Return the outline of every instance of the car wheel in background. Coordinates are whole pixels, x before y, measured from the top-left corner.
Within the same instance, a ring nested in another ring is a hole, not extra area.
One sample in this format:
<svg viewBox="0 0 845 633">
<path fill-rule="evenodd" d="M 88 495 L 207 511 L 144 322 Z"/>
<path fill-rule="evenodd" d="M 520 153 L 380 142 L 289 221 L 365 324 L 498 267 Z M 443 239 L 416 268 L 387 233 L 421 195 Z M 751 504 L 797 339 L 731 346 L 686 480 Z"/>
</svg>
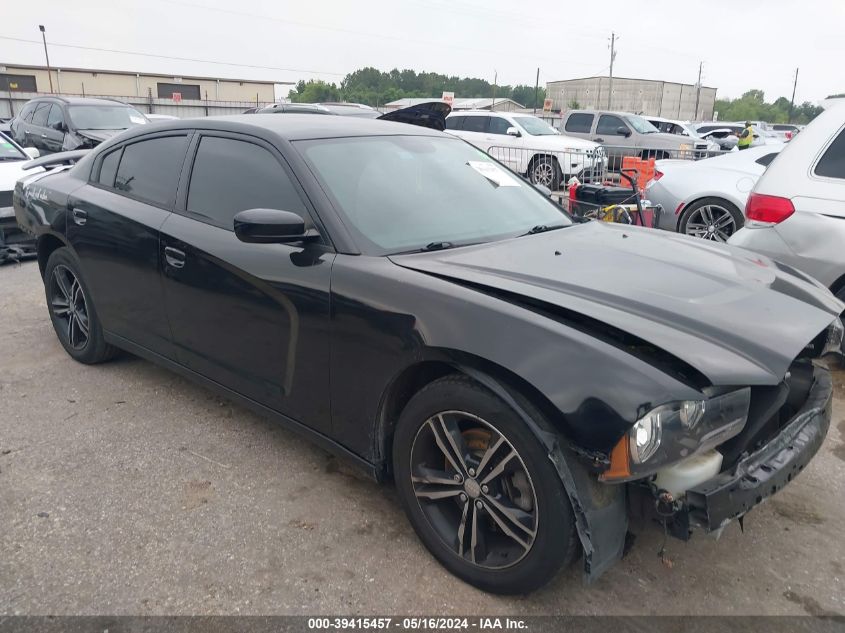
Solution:
<svg viewBox="0 0 845 633">
<path fill-rule="evenodd" d="M 537 155 L 532 158 L 529 164 L 528 173 L 529 180 L 534 184 L 544 185 L 553 191 L 559 190 L 562 174 L 557 158 L 551 156 Z"/>
<path fill-rule="evenodd" d="M 727 242 L 728 238 L 743 226 L 744 218 L 739 209 L 729 201 L 718 198 L 711 197 L 698 200 L 688 206 L 682 213 L 678 227 L 678 232 L 694 237 L 720 242 Z"/>
<path fill-rule="evenodd" d="M 79 265 L 68 248 L 59 248 L 50 255 L 45 270 L 44 279 L 47 305 L 54 329 L 60 342 L 70 356 L 81 363 L 92 364 L 103 362 L 114 357 L 118 350 L 105 342 L 100 324 L 88 289 L 79 271 Z"/>
<path fill-rule="evenodd" d="M 545 449 L 515 411 L 489 391 L 463 375 L 436 380 L 416 394 L 401 413 L 393 443 L 394 474 L 401 501 L 415 531 L 432 554 L 454 575 L 484 590 L 497 593 L 527 593 L 547 583 L 559 569 L 574 559 L 578 542 L 571 505 Z M 541 413 L 526 405 L 528 413 L 542 421 Z"/>
</svg>

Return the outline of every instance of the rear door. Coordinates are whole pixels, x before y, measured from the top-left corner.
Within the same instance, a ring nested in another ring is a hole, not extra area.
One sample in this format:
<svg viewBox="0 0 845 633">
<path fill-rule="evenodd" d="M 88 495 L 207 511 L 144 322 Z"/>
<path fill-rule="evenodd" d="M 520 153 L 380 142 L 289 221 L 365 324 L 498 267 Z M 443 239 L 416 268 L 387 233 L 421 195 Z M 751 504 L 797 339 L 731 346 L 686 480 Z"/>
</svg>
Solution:
<svg viewBox="0 0 845 633">
<path fill-rule="evenodd" d="M 162 251 L 166 305 L 179 362 L 197 373 L 322 432 L 330 430 L 329 389 L 330 311 L 330 280 L 334 251 L 326 242 L 299 244 L 253 244 L 240 242 L 233 231 L 233 218 L 238 212 L 252 208 L 272 208 L 301 214 L 309 227 L 315 227 L 313 210 L 279 150 L 258 138 L 220 132 L 199 133 L 191 147 L 192 168 L 183 175 L 177 210 L 162 226 Z"/>
<path fill-rule="evenodd" d="M 67 230 L 68 238 L 80 261 L 83 273 L 92 293 L 94 303 L 106 331 L 125 340 L 167 357 L 173 356 L 165 310 L 159 262 L 159 230 L 174 206 L 178 182 L 188 147 L 189 133 L 182 131 L 141 136 L 98 156 L 93 166 L 90 183 L 75 191 L 69 199 L 71 214 Z"/>
<path fill-rule="evenodd" d="M 32 115 L 31 122 L 25 124 L 25 141 L 27 146 L 36 147 L 42 153 L 49 153 L 46 142 L 47 134 L 47 120 L 53 104 L 49 102 L 39 103 Z"/>
<path fill-rule="evenodd" d="M 595 115 L 591 113 L 577 112 L 569 114 L 564 126 L 564 131 L 569 135 L 590 140 L 593 138 L 592 131 Z"/>
<path fill-rule="evenodd" d="M 46 127 L 41 138 L 46 152 L 53 153 L 62 151 L 63 147 L 65 131 L 65 119 L 61 104 L 53 103 L 49 111 L 46 123 Z"/>
<path fill-rule="evenodd" d="M 466 115 L 461 130 L 461 137 L 480 149 L 486 151 L 490 144 L 487 138 L 487 134 L 489 117 L 484 115 Z"/>
</svg>

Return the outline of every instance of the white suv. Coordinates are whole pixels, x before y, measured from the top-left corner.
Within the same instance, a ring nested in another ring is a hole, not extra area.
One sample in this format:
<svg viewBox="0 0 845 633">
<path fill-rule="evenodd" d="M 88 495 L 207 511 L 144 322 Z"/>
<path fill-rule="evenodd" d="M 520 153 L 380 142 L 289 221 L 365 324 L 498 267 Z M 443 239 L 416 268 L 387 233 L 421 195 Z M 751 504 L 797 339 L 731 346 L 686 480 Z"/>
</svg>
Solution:
<svg viewBox="0 0 845 633">
<path fill-rule="evenodd" d="M 534 115 L 484 111 L 458 111 L 449 115 L 446 120 L 446 131 L 465 140 L 529 179 L 532 183 L 543 185 L 553 190 L 558 190 L 573 176 L 578 177 L 582 182 L 602 178 L 607 165 L 605 150 L 597 143 L 561 134 L 554 128 Z"/>
<path fill-rule="evenodd" d="M 731 237 L 728 243 L 759 252 L 809 274 L 831 290 L 839 299 L 845 301 L 845 185 L 845 104 L 837 104 L 821 114 L 788 144 L 771 164 L 752 190 L 745 207 L 746 226 Z"/>
</svg>

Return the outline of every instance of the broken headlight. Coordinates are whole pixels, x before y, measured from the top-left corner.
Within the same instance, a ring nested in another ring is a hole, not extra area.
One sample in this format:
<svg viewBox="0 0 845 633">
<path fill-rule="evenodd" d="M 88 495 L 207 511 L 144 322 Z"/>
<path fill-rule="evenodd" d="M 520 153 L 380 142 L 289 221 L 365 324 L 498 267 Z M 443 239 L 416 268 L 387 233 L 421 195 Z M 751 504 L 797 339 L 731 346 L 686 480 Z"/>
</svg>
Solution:
<svg viewBox="0 0 845 633">
<path fill-rule="evenodd" d="M 750 402 L 750 387 L 701 400 L 673 402 L 656 407 L 638 419 L 612 452 L 610 468 L 601 479 L 618 481 L 636 479 L 649 475 L 666 466 L 697 453 L 712 449 L 738 434 L 743 429 L 747 419 Z"/>
<path fill-rule="evenodd" d="M 822 356 L 828 353 L 834 353 L 841 354 L 842 352 L 843 334 L 845 334 L 845 329 L 840 318 L 836 318 L 827 329 L 827 334 L 825 344 L 822 352 Z"/>
</svg>

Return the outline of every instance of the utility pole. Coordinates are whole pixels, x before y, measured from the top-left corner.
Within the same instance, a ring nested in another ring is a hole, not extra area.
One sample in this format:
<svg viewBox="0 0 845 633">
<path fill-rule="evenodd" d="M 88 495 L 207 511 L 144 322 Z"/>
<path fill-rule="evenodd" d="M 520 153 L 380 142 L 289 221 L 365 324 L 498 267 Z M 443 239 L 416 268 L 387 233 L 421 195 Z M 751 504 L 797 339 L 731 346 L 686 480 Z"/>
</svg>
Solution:
<svg viewBox="0 0 845 633">
<path fill-rule="evenodd" d="M 703 61 L 701 61 L 699 67 L 698 78 L 696 86 L 697 87 L 694 119 L 696 122 L 699 118 L 698 115 L 700 101 L 701 87 L 701 81 Z"/>
<path fill-rule="evenodd" d="M 538 95 L 539 75 L 539 68 L 537 68 L 537 72 L 535 82 L 534 104 L 533 113 L 536 115 Z"/>
<path fill-rule="evenodd" d="M 794 82 L 792 96 L 790 103 L 789 113 L 788 118 L 788 123 L 791 123 L 794 105 L 795 95 L 796 91 L 799 68 L 796 68 L 794 79 Z"/>
<path fill-rule="evenodd" d="M 42 40 L 43 42 L 46 61 L 50 89 L 51 94 L 54 92 L 53 88 L 51 70 L 48 52 L 46 41 L 45 29 L 44 25 L 39 25 L 39 29 L 42 35 Z"/>
<path fill-rule="evenodd" d="M 612 32 L 610 43 L 610 55 L 609 78 L 608 103 L 608 110 L 612 110 L 611 104 L 612 104 L 613 76 L 613 66 L 616 55 L 615 46 L 616 37 L 614 32 Z"/>
</svg>

